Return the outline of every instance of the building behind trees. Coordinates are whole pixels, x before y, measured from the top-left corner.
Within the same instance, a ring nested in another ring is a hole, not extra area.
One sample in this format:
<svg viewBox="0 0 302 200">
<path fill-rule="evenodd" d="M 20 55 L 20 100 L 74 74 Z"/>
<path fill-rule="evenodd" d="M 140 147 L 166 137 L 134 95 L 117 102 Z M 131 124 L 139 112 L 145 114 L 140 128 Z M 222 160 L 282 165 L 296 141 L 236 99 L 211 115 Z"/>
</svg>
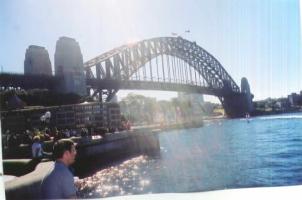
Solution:
<svg viewBox="0 0 302 200">
<path fill-rule="evenodd" d="M 5 132 L 8 130 L 12 132 L 24 131 L 28 129 L 30 130 L 36 128 L 40 129 L 47 127 L 56 127 L 59 129 L 70 129 L 93 128 L 120 128 L 121 124 L 121 119 L 120 108 L 118 104 L 114 103 L 86 102 L 87 103 L 47 107 L 37 106 L 18 110 L 1 112 L 2 127 L 2 131 Z M 47 112 L 51 112 L 51 117 L 49 121 L 43 122 L 40 118 Z"/>
</svg>

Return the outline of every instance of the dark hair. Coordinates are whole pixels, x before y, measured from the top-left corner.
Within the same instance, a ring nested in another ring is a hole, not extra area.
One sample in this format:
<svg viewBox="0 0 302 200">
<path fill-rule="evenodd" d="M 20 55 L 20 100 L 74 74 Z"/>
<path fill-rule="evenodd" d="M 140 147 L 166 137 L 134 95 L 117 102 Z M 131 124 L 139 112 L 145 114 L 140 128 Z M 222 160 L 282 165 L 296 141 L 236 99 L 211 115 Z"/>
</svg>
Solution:
<svg viewBox="0 0 302 200">
<path fill-rule="evenodd" d="M 61 158 L 62 158 L 63 155 L 65 151 L 71 151 L 71 147 L 76 144 L 71 140 L 69 139 L 61 139 L 56 142 L 55 143 L 53 149 L 53 157 L 55 160 Z"/>
</svg>

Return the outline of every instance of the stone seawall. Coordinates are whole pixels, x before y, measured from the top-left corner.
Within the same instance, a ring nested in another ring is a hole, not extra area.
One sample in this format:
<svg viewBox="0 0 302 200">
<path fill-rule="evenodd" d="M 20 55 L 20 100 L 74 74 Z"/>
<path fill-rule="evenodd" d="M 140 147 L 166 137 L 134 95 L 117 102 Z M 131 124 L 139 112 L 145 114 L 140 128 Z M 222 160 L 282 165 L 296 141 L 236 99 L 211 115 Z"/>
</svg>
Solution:
<svg viewBox="0 0 302 200">
<path fill-rule="evenodd" d="M 133 155 L 148 155 L 153 156 L 159 155 L 160 150 L 160 146 L 157 132 L 151 132 L 150 130 L 146 130 L 142 131 L 139 130 L 135 131 L 120 133 L 116 133 L 105 137 L 101 139 L 94 140 L 87 143 L 79 141 L 78 146 L 78 151 L 76 163 L 74 164 L 75 174 L 80 177 L 84 177 L 93 174 L 97 170 L 109 164 L 109 165 L 117 161 L 125 159 Z"/>
</svg>

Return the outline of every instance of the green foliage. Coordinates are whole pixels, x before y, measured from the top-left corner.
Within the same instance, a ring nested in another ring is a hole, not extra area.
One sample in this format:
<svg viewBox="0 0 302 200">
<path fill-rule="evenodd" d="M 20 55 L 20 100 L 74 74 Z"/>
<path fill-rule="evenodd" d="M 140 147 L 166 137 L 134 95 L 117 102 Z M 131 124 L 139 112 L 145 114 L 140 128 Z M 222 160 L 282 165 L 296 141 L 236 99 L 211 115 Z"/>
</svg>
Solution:
<svg viewBox="0 0 302 200">
<path fill-rule="evenodd" d="M 120 103 L 121 110 L 125 117 L 126 118 L 133 122 L 137 122 L 142 123 L 142 122 L 153 123 L 154 121 L 154 115 L 157 108 L 156 101 L 156 99 L 143 96 L 144 95 L 138 95 L 131 93 L 128 96 L 123 99 Z"/>
<path fill-rule="evenodd" d="M 182 121 L 187 120 L 191 120 L 194 115 L 194 109 L 200 109 L 202 112 L 203 108 L 201 106 L 197 108 L 193 108 L 193 106 L 190 100 L 179 100 L 178 98 L 174 98 L 169 101 L 158 101 L 154 98 L 147 97 L 131 93 L 127 97 L 123 98 L 120 104 L 121 112 L 124 117 L 132 122 L 139 124 L 143 124 L 166 123 L 173 123 Z"/>
</svg>

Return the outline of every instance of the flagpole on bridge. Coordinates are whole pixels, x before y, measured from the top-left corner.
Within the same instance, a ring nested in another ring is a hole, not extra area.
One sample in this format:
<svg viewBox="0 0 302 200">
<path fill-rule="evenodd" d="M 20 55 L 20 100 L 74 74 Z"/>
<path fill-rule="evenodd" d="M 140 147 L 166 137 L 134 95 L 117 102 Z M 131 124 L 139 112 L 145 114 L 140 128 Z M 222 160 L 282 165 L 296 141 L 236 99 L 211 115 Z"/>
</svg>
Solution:
<svg viewBox="0 0 302 200">
<path fill-rule="evenodd" d="M 177 37 L 182 37 L 185 35 L 183 34 L 190 33 L 190 30 L 188 29 L 186 30 L 181 34 L 175 33 L 176 32 L 171 32 L 171 35 Z"/>
</svg>

